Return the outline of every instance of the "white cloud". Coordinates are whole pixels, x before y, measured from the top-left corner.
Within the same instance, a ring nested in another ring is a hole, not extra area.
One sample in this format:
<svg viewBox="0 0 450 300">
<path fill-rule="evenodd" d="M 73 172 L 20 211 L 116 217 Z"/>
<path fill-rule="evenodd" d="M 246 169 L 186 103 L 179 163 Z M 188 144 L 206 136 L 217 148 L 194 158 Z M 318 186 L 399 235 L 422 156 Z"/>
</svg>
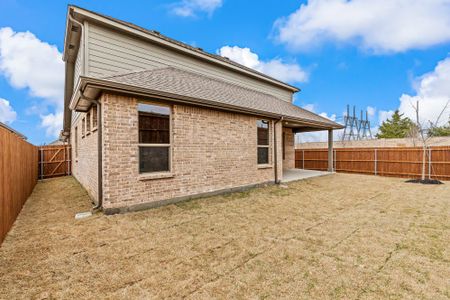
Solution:
<svg viewBox="0 0 450 300">
<path fill-rule="evenodd" d="M 438 116 L 444 108 L 446 103 L 450 100 L 450 56 L 444 60 L 440 61 L 432 72 L 423 75 L 416 80 L 415 87 L 416 95 L 403 94 L 400 98 L 400 104 L 399 108 L 400 112 L 411 118 L 412 120 L 416 120 L 415 111 L 412 105 L 416 105 L 416 102 L 419 101 L 419 110 L 421 122 L 427 125 L 429 121 L 436 122 Z M 450 108 L 449 106 L 440 119 L 440 125 L 441 125 L 449 121 L 450 115 Z"/>
<path fill-rule="evenodd" d="M 197 15 L 197 13 L 201 12 L 206 13 L 210 16 L 212 15 L 214 11 L 222 6 L 223 2 L 222 0 L 182 0 L 172 5 L 172 12 L 177 15 L 183 17 L 193 17 Z"/>
<path fill-rule="evenodd" d="M 243 48 L 236 46 L 224 46 L 217 51 L 219 55 L 226 57 L 247 67 L 251 68 L 285 82 L 306 82 L 308 79 L 308 75 L 306 71 L 301 68 L 298 64 L 292 63 L 286 63 L 277 58 L 267 61 L 261 61 L 256 53 L 252 52 L 250 48 Z"/>
<path fill-rule="evenodd" d="M 368 115 L 369 119 L 371 119 L 375 116 L 376 112 L 376 108 L 369 106 L 368 106 L 366 110 Z"/>
<path fill-rule="evenodd" d="M 385 121 L 390 118 L 394 113 L 394 111 L 392 110 L 387 111 L 385 110 L 380 110 L 378 114 L 378 125 L 380 125 Z"/>
<path fill-rule="evenodd" d="M 328 140 L 328 133 L 325 129 L 325 131 L 320 131 L 310 132 L 300 133 L 296 135 L 296 142 L 298 143 L 313 142 L 324 142 Z M 321 112 L 323 113 L 318 113 L 320 116 L 324 117 L 333 121 L 336 121 L 336 114 L 329 115 L 325 112 Z M 316 109 L 314 104 L 307 104 L 302 107 L 305 109 L 316 113 L 315 109 Z M 339 135 L 341 132 L 341 130 L 336 130 L 335 129 L 333 138 L 335 140 L 339 139 Z"/>
<path fill-rule="evenodd" d="M 325 112 L 317 113 L 317 109 L 315 104 L 307 104 L 302 107 L 302 108 L 320 115 L 321 116 L 330 120 L 335 121 L 337 117 L 336 114 L 329 115 Z"/>
<path fill-rule="evenodd" d="M 5 123 L 10 123 L 14 121 L 15 120 L 17 115 L 13 108 L 11 107 L 10 103 L 6 99 L 0 98 L 0 122 Z"/>
<path fill-rule="evenodd" d="M 275 22 L 276 37 L 278 41 L 285 44 L 293 50 L 307 50 L 329 41 L 341 43 L 355 43 L 363 48 L 380 53 L 402 52 L 411 49 L 421 49 L 450 41 L 450 0 L 386 0 L 382 1 L 366 0 L 309 0 L 306 4 L 302 4 L 299 9 L 288 16 L 280 19 Z"/>
<path fill-rule="evenodd" d="M 53 127 L 62 123 L 63 100 L 64 90 L 64 64 L 62 60 L 62 55 L 55 46 L 39 40 L 35 35 L 30 32 L 14 32 L 10 27 L 0 28 L 0 72 L 14 88 L 23 89 L 28 89 L 31 96 L 42 98 L 42 110 L 48 107 L 57 113 L 42 116 L 42 126 L 48 128 L 47 133 L 55 137 L 56 135 Z M 61 116 L 61 120 L 53 119 Z M 50 120 L 54 120 L 53 124 Z"/>
<path fill-rule="evenodd" d="M 314 112 L 315 110 L 315 105 L 313 104 L 307 104 L 303 106 L 303 108 L 309 111 Z"/>
<path fill-rule="evenodd" d="M 46 115 L 41 115 L 41 126 L 45 128 L 47 137 L 48 136 L 54 137 L 58 137 L 63 125 L 63 112 L 61 111 L 55 114 L 51 113 Z"/>
</svg>

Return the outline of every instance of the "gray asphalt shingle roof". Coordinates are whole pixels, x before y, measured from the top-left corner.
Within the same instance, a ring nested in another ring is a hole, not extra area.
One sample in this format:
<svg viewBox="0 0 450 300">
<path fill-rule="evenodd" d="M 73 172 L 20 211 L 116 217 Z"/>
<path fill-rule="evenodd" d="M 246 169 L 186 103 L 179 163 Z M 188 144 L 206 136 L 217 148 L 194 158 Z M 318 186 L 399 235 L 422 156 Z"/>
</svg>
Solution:
<svg viewBox="0 0 450 300">
<path fill-rule="evenodd" d="M 111 76 L 104 78 L 106 80 L 123 84 L 162 92 L 220 104 L 223 104 L 249 110 L 265 112 L 298 120 L 306 121 L 330 127 L 340 128 L 340 125 L 330 120 L 285 101 L 279 99 L 271 95 L 203 75 L 194 72 L 183 70 L 173 67 L 166 67 L 156 69 L 139 71 Z"/>
</svg>

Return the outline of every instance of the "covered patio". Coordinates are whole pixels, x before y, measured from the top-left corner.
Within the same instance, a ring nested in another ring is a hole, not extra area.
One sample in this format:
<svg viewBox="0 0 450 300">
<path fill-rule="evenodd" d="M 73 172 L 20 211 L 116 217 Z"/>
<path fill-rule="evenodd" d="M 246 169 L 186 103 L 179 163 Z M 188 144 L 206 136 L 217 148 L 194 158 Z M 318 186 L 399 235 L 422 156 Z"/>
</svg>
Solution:
<svg viewBox="0 0 450 300">
<path fill-rule="evenodd" d="M 283 129 L 282 127 L 283 136 L 282 134 L 283 173 L 280 182 L 284 183 L 299 180 L 332 174 L 334 172 L 333 165 L 333 130 L 339 128 L 332 127 L 328 124 L 319 125 L 306 122 L 295 122 L 286 120 L 282 122 Z M 295 167 L 295 134 L 300 133 L 316 131 L 323 131 L 328 130 L 328 168 L 327 172 L 301 169 Z"/>
</svg>

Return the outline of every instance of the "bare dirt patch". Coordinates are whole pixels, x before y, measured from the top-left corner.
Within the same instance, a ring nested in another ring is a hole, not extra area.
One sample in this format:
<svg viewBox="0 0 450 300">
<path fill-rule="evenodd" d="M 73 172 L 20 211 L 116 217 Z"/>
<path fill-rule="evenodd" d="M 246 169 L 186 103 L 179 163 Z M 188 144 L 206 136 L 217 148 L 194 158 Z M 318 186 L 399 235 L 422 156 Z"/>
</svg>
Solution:
<svg viewBox="0 0 450 300">
<path fill-rule="evenodd" d="M 288 189 L 272 186 L 247 192 L 206 198 L 137 213 L 109 216 L 98 214 L 86 219 L 74 220 L 74 214 L 90 209 L 90 201 L 86 193 L 73 178 L 67 177 L 39 183 L 0 249 L 0 298 L 183 298 L 335 298 L 356 299 L 379 298 L 413 298 L 444 299 L 450 297 L 450 184 L 438 185 L 410 185 L 399 179 L 357 175 L 337 174 L 288 184 Z"/>
</svg>

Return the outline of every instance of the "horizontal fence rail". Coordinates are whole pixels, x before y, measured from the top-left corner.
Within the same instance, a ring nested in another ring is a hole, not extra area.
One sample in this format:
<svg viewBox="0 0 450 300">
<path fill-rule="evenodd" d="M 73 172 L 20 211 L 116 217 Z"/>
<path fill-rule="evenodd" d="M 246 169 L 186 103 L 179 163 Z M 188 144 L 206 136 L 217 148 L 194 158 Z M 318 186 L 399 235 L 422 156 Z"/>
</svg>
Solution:
<svg viewBox="0 0 450 300">
<path fill-rule="evenodd" d="M 39 146 L 39 179 L 54 178 L 52 177 L 66 176 L 71 174 L 71 149 L 70 145 L 50 145 L 46 146 Z"/>
<path fill-rule="evenodd" d="M 450 147 L 446 146 L 440 146 L 438 147 L 430 147 L 424 150 L 422 147 L 379 148 L 335 148 L 333 155 L 333 166 L 336 172 L 341 172 L 367 174 L 386 176 L 412 178 L 420 178 L 422 174 L 423 162 L 425 162 L 425 174 L 427 178 L 442 180 L 450 180 Z M 295 156 L 295 168 L 315 170 L 328 170 L 327 149 L 296 149 Z"/>
<path fill-rule="evenodd" d="M 27 142 L 20 136 L 0 126 L 0 245 L 13 224 L 21 210 L 25 202 L 30 195 L 37 182 L 38 168 L 38 148 Z"/>
</svg>

